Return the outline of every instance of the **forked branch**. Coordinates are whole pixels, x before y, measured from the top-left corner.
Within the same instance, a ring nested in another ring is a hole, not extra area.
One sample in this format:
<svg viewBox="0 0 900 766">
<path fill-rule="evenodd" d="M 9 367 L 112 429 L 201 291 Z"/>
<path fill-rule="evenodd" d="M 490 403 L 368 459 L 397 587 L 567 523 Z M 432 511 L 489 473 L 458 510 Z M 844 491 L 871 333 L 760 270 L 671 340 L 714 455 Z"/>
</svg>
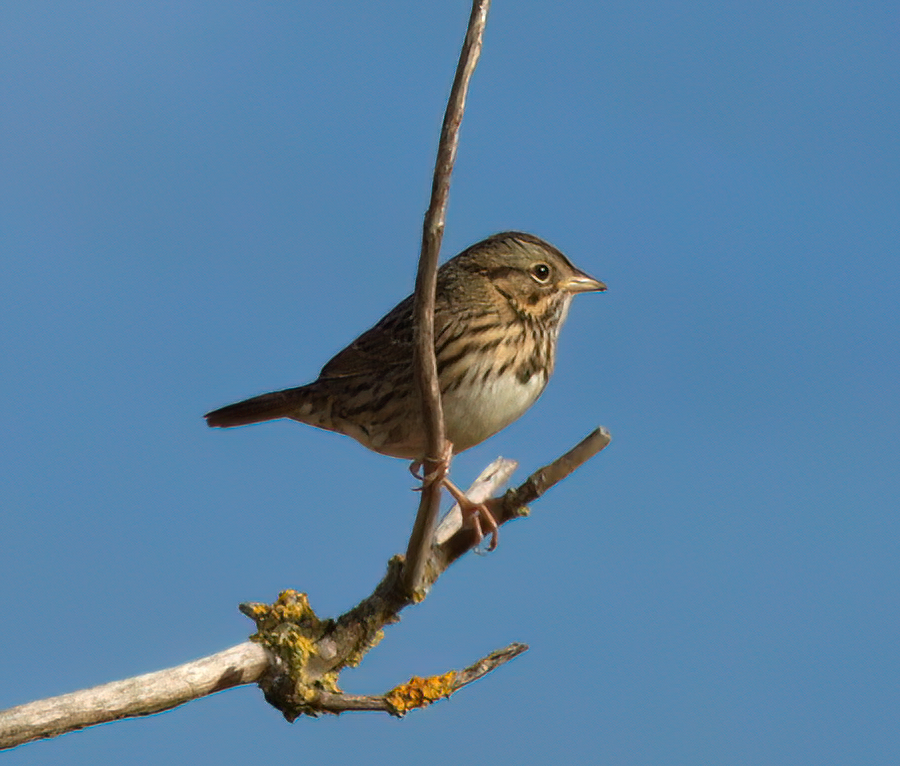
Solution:
<svg viewBox="0 0 900 766">
<path fill-rule="evenodd" d="M 348 710 L 381 710 L 399 715 L 453 692 L 521 653 L 527 647 L 518 643 L 494 653 L 465 670 L 424 679 L 414 679 L 385 694 L 372 696 L 345 695 L 337 689 L 336 679 L 342 669 L 356 664 L 380 640 L 384 626 L 398 621 L 400 611 L 412 603 L 399 577 L 403 568 L 399 556 L 388 564 L 388 573 L 368 598 L 336 620 L 320 620 L 312 613 L 304 596 L 287 590 L 274 605 L 245 604 L 241 610 L 257 621 L 257 640 L 176 667 L 0 711 L 0 749 L 120 719 L 154 714 L 234 686 L 258 682 L 268 698 L 290 721 L 302 714 L 339 713 Z M 567 453 L 531 475 L 522 485 L 490 501 L 499 524 L 528 514 L 524 504 L 531 503 L 606 446 L 610 440 L 608 432 L 600 427 Z M 474 533 L 452 517 L 441 528 L 441 534 L 427 565 L 426 587 L 431 585 L 452 563 L 477 543 Z M 467 493 L 478 501 L 493 494 L 507 479 L 515 464 L 501 458 L 490 465 Z"/>
</svg>

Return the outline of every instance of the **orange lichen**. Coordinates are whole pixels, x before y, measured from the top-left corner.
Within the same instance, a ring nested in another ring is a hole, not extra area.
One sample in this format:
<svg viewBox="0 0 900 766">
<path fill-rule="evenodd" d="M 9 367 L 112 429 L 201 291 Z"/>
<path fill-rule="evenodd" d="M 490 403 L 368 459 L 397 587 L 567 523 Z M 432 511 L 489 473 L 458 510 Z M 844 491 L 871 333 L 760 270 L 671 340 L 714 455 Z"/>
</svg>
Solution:
<svg viewBox="0 0 900 766">
<path fill-rule="evenodd" d="M 454 684 L 456 679 L 456 671 L 451 671 L 445 674 L 426 678 L 418 677 L 412 677 L 410 681 L 397 687 L 385 694 L 385 699 L 395 715 L 402 716 L 413 709 L 426 707 L 439 699 L 449 697 L 455 690 Z"/>
</svg>

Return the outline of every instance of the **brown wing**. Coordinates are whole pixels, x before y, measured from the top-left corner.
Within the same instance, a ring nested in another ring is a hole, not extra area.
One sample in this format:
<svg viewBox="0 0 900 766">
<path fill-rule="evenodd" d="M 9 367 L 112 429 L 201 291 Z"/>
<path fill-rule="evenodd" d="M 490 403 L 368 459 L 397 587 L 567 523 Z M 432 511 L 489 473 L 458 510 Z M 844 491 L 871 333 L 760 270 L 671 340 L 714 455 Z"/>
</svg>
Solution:
<svg viewBox="0 0 900 766">
<path fill-rule="evenodd" d="M 398 365 L 410 365 L 412 358 L 412 295 L 399 304 L 373 327 L 364 333 L 336 355 L 320 371 L 320 379 L 349 377 L 353 376 L 378 374 Z"/>
<path fill-rule="evenodd" d="M 413 354 L 413 296 L 409 296 L 394 308 L 373 327 L 361 335 L 326 364 L 320 372 L 320 379 L 340 378 L 364 375 L 378 375 L 398 366 L 411 366 Z M 452 332 L 470 302 L 462 284 L 456 284 L 446 278 L 445 268 L 443 266 L 438 275 L 438 285 L 435 308 L 435 329 L 436 347 L 440 349 L 445 335 Z"/>
</svg>

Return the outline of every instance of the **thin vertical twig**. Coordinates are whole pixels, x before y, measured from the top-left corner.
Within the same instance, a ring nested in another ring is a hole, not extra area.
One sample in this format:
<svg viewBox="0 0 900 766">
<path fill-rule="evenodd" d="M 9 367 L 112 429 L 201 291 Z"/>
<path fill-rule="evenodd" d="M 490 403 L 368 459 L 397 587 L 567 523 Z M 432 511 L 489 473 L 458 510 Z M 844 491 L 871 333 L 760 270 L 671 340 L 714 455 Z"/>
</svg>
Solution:
<svg viewBox="0 0 900 766">
<path fill-rule="evenodd" d="M 444 228 L 451 176 L 457 152 L 460 126 L 463 117 L 469 82 L 479 59 L 490 0 L 473 0 L 472 9 L 443 123 L 435 166 L 430 204 L 425 216 L 414 298 L 414 367 L 416 382 L 422 402 L 422 413 L 427 452 L 422 468 L 426 480 L 423 484 L 419 508 L 407 549 L 404 583 L 407 592 L 415 595 L 420 589 L 438 515 L 441 496 L 441 482 L 428 480 L 446 467 L 442 465 L 446 442 L 443 414 L 434 348 L 434 308 L 439 254 Z"/>
</svg>

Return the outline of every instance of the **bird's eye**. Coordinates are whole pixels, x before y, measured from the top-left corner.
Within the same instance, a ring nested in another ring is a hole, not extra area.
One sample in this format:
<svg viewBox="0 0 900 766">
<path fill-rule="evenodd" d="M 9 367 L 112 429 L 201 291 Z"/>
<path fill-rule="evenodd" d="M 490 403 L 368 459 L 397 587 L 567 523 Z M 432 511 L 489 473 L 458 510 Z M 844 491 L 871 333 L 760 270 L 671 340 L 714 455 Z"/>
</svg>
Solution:
<svg viewBox="0 0 900 766">
<path fill-rule="evenodd" d="M 544 263 L 537 263 L 531 267 L 531 274 L 535 280 L 541 283 L 545 283 L 549 279 L 550 273 L 550 269 L 548 265 Z"/>
</svg>

